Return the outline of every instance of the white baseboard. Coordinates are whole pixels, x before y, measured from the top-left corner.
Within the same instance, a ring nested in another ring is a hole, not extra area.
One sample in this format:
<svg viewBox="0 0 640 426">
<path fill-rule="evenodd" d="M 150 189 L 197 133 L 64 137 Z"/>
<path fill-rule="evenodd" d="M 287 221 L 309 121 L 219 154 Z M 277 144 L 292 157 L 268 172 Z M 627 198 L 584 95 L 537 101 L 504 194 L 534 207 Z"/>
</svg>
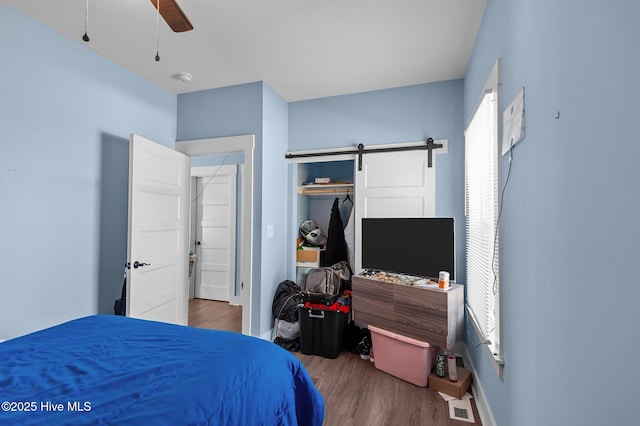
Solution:
<svg viewBox="0 0 640 426">
<path fill-rule="evenodd" d="M 491 409 L 487 402 L 481 383 L 475 372 L 476 371 L 465 343 L 461 343 L 456 352 L 462 352 L 462 356 L 465 364 L 472 373 L 472 382 L 471 386 L 478 411 L 483 425 L 496 425 Z"/>
<path fill-rule="evenodd" d="M 272 337 L 273 329 L 271 329 L 264 333 L 260 336 L 258 337 L 264 340 L 272 341 L 273 340 Z"/>
</svg>

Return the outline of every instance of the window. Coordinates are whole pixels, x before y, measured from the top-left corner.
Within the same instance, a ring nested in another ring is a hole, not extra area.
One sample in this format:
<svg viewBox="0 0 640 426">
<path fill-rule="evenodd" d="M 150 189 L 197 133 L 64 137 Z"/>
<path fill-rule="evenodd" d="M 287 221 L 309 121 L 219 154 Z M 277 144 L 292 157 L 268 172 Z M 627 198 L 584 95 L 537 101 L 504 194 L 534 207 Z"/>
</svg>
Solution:
<svg viewBox="0 0 640 426">
<path fill-rule="evenodd" d="M 500 60 L 495 66 L 484 89 L 479 103 L 465 132 L 465 205 L 466 227 L 467 283 L 467 312 L 481 339 L 480 343 L 488 348 L 496 366 L 496 370 L 501 376 L 501 369 L 497 367 L 502 364 L 500 322 L 499 227 L 499 190 L 498 167 L 499 162 L 498 135 L 499 73 Z"/>
</svg>

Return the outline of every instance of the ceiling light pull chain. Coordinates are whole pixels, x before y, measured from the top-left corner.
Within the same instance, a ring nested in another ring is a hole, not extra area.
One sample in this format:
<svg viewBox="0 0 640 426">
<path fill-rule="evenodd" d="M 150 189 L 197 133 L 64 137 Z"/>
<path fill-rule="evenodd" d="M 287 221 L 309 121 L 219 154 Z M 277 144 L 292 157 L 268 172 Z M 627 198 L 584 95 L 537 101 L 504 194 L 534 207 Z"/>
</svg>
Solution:
<svg viewBox="0 0 640 426">
<path fill-rule="evenodd" d="M 159 50 L 159 25 L 160 5 L 160 0 L 156 0 L 157 11 L 156 20 L 156 52 L 155 61 L 158 62 L 160 61 Z"/>
<path fill-rule="evenodd" d="M 83 41 L 87 42 L 91 41 L 88 35 L 88 30 L 89 14 L 89 10 L 88 12 L 89 6 L 89 0 L 86 0 L 85 19 L 85 30 L 84 34 L 82 38 Z"/>
</svg>

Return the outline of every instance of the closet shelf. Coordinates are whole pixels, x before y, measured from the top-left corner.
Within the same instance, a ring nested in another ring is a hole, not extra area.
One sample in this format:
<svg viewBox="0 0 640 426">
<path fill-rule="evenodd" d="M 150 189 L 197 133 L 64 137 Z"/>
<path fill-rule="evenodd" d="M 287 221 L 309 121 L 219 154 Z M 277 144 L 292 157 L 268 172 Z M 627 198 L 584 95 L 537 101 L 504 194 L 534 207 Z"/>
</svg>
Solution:
<svg viewBox="0 0 640 426">
<path fill-rule="evenodd" d="M 354 185 L 350 183 L 333 183 L 329 184 L 314 184 L 298 186 L 297 189 L 297 193 L 304 195 L 324 195 L 353 194 Z"/>
</svg>

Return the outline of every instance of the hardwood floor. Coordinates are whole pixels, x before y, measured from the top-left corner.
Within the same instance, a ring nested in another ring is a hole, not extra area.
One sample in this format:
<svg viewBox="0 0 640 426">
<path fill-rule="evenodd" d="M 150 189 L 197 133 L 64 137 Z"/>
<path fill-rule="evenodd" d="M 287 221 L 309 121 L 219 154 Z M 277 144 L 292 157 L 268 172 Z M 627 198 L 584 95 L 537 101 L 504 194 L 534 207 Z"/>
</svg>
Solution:
<svg viewBox="0 0 640 426">
<path fill-rule="evenodd" d="M 297 358 L 301 360 L 318 389 L 325 398 L 325 426 L 369 426 L 396 425 L 400 426 L 423 425 L 469 426 L 471 423 L 449 419 L 448 405 L 437 392 L 416 386 L 376 369 L 373 363 L 361 359 L 359 355 L 344 351 L 335 359 L 330 359 L 319 356 L 294 353 Z M 241 331 L 241 307 L 231 306 L 227 303 L 192 298 L 189 303 L 189 325 L 194 327 Z M 473 414 L 477 425 L 481 425 L 479 415 L 474 401 L 472 400 Z"/>
<path fill-rule="evenodd" d="M 193 327 L 215 329 L 234 331 L 240 333 L 242 330 L 242 306 L 230 306 L 228 302 L 224 302 L 202 299 L 189 299 L 188 325 Z"/>
<path fill-rule="evenodd" d="M 438 393 L 426 388 L 419 387 L 376 369 L 373 363 L 361 359 L 359 355 L 344 351 L 334 360 L 312 355 L 294 354 L 302 361 L 317 387 L 325 398 L 325 426 L 342 425 L 362 426 L 367 425 L 440 425 L 455 426 L 470 425 L 470 423 L 450 419 L 448 405 Z M 476 425 L 481 425 L 478 413 L 474 403 L 472 403 Z"/>
</svg>

